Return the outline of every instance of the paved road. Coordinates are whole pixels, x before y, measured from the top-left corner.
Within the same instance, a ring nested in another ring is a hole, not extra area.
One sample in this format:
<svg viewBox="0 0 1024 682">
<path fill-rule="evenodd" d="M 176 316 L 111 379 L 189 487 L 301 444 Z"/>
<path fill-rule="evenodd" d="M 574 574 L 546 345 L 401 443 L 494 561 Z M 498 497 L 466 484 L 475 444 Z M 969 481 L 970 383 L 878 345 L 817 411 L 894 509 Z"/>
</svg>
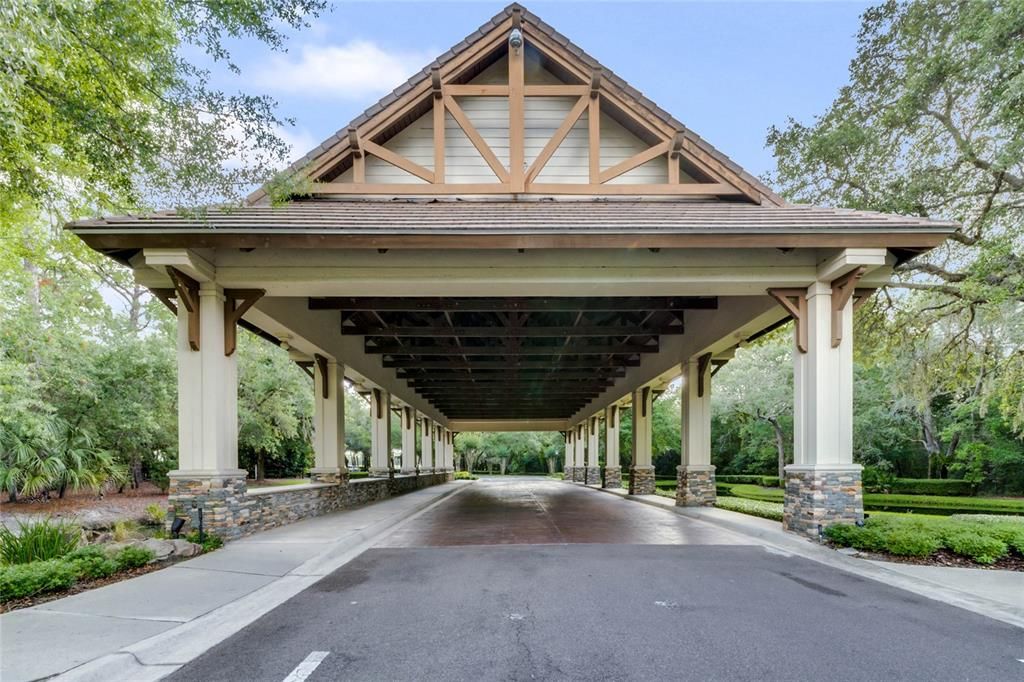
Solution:
<svg viewBox="0 0 1024 682">
<path fill-rule="evenodd" d="M 479 481 L 177 672 L 175 680 L 283 680 L 313 652 L 327 652 L 308 680 L 394 680 L 665 679 L 724 680 L 1024 680 L 1024 637 L 1019 629 L 802 559 L 771 553 L 739 536 L 657 509 L 558 481 Z"/>
</svg>

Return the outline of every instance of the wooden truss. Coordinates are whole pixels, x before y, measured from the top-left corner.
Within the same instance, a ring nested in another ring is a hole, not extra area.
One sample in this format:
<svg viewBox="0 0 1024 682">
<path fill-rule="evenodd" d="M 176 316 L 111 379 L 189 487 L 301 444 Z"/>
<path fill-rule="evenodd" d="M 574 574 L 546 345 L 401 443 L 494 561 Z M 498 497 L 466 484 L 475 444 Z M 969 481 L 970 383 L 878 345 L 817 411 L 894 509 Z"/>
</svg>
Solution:
<svg viewBox="0 0 1024 682">
<path fill-rule="evenodd" d="M 522 20 L 520 9 L 514 8 L 509 18 L 451 60 L 432 70 L 429 76 L 368 120 L 348 130 L 347 138 L 309 164 L 312 194 L 349 195 L 459 195 L 482 194 L 649 195 L 743 196 L 759 204 L 764 195 L 738 173 L 703 150 L 686 130 L 679 130 L 638 103 L 632 95 L 602 76 L 602 70 L 587 65 L 544 31 Z M 540 174 L 578 120 L 586 114 L 588 124 L 589 182 L 585 184 L 538 182 Z M 529 167 L 525 167 L 525 97 L 575 97 L 573 106 Z M 494 183 L 447 183 L 445 168 L 445 122 L 449 114 L 497 178 Z M 501 97 L 508 98 L 508 121 L 509 166 L 504 165 L 461 107 L 458 98 Z M 639 129 L 656 142 L 647 149 L 608 168 L 602 168 L 600 158 L 600 119 L 605 110 Z M 432 110 L 434 169 L 428 169 L 385 147 L 385 139 L 398 127 L 423 110 Z M 526 85 L 524 62 L 527 42 L 576 82 L 556 85 Z M 374 156 L 422 180 L 425 184 L 367 183 L 366 178 L 366 155 Z M 496 53 L 508 54 L 508 84 L 473 84 L 464 82 L 483 59 L 493 59 Z M 661 156 L 668 167 L 666 184 L 608 184 L 614 179 Z M 709 182 L 680 182 L 680 162 L 684 160 Z M 352 182 L 332 181 L 334 169 L 349 163 L 352 169 Z M 513 48 L 509 43 L 510 31 L 520 29 L 525 44 Z"/>
<path fill-rule="evenodd" d="M 866 267 L 861 266 L 835 280 L 831 284 L 831 348 L 839 348 L 843 337 L 843 312 L 852 297 L 855 309 L 864 303 L 876 289 L 872 288 L 856 288 L 856 284 L 864 275 Z M 800 288 L 785 289 L 784 288 L 768 289 L 768 294 L 774 298 L 789 314 L 795 325 L 796 346 L 801 353 L 808 352 L 807 311 L 807 290 Z"/>
<path fill-rule="evenodd" d="M 179 314 L 175 299 L 179 300 L 187 312 L 187 330 L 189 346 L 194 351 L 200 350 L 200 320 L 199 283 L 188 275 L 173 267 L 168 267 L 167 271 L 174 288 L 150 288 L 151 293 L 159 300 L 174 314 Z M 229 357 L 235 352 L 237 345 L 237 327 L 242 326 L 276 343 L 276 339 L 243 320 L 242 316 L 261 298 L 266 294 L 264 289 L 224 289 L 224 354 Z"/>
</svg>

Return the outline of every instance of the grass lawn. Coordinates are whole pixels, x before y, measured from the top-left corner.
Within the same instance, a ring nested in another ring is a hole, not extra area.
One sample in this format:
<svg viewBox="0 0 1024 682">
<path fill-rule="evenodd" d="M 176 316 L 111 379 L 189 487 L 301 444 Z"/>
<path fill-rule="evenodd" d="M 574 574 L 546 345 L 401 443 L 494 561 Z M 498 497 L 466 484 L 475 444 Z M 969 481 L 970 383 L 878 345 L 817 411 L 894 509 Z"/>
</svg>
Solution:
<svg viewBox="0 0 1024 682">
<path fill-rule="evenodd" d="M 936 515 L 963 513 L 1024 514 L 1024 499 L 923 495 L 904 495 L 865 493 L 864 498 L 865 509 L 869 511 L 905 511 L 938 514 Z M 780 488 L 769 488 L 747 484 L 730 485 L 728 489 L 733 496 L 746 499 L 769 502 L 783 502 L 784 490 Z"/>
</svg>

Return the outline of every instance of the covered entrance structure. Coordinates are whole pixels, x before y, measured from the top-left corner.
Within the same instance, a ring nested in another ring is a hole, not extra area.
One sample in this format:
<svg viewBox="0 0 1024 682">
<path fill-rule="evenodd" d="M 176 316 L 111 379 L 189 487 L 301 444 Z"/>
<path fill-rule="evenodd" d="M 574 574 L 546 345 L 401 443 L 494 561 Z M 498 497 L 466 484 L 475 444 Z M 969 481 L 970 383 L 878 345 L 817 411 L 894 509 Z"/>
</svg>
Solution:
<svg viewBox="0 0 1024 682">
<path fill-rule="evenodd" d="M 179 322 L 179 470 L 172 472 L 171 502 L 181 514 L 203 506 L 218 532 L 231 536 L 452 477 L 453 433 L 474 430 L 558 430 L 566 433 L 566 479 L 620 486 L 618 430 L 622 406 L 632 405 L 633 441 L 630 493 L 652 493 L 651 407 L 654 394 L 681 374 L 684 383 L 678 505 L 710 505 L 715 495 L 710 443 L 712 376 L 737 347 L 793 319 L 795 464 L 787 468 L 785 526 L 815 536 L 825 524 L 862 519 L 860 468 L 852 460 L 852 310 L 888 278 L 894 265 L 940 243 L 955 226 L 916 218 L 788 204 L 563 36 L 519 5 L 511 5 L 295 164 L 291 170 L 301 187 L 287 204 L 275 207 L 262 189 L 244 207 L 193 218 L 171 212 L 76 222 L 69 227 L 92 247 L 133 267 L 137 279 L 176 310 Z M 250 494 L 237 461 L 235 334 L 239 325 L 287 349 L 314 375 L 316 463 L 308 487 Z M 349 483 L 344 463 L 344 378 L 371 397 L 373 480 Z M 403 426 L 401 470 L 394 471 L 389 433 L 393 414 Z M 606 429 L 606 453 L 597 452 L 600 428 Z"/>
</svg>

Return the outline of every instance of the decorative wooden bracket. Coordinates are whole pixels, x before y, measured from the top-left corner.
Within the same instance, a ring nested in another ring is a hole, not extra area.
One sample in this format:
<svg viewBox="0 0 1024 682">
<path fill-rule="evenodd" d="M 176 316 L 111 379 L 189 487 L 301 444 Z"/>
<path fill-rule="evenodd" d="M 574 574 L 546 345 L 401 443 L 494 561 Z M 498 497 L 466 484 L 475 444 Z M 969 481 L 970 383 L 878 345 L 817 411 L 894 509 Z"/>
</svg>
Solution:
<svg viewBox="0 0 1024 682">
<path fill-rule="evenodd" d="M 643 387 L 641 394 L 641 416 L 645 418 L 647 417 L 647 404 L 649 395 L 651 390 L 650 387 Z"/>
<path fill-rule="evenodd" d="M 593 417 L 592 416 L 590 425 L 591 425 L 590 433 L 592 436 L 597 434 L 596 433 L 597 417 Z"/>
<path fill-rule="evenodd" d="M 190 348 L 194 351 L 200 350 L 200 314 L 199 283 L 184 273 L 172 267 L 168 267 L 167 272 L 173 284 L 178 301 L 183 305 L 188 313 L 187 319 L 188 331 L 188 340 Z"/>
<path fill-rule="evenodd" d="M 439 100 L 443 98 L 443 94 L 442 81 L 440 73 L 440 67 L 434 66 L 431 70 L 431 76 L 432 92 L 434 100 Z"/>
<path fill-rule="evenodd" d="M 237 325 L 246 311 L 250 309 L 257 301 L 265 295 L 265 290 L 259 289 L 225 289 L 224 318 L 224 350 L 225 356 L 230 356 L 235 352 L 237 345 Z"/>
<path fill-rule="evenodd" d="M 314 354 L 314 360 L 321 374 L 322 388 L 322 396 L 325 400 L 330 397 L 330 380 L 328 372 L 328 361 L 326 357 L 318 354 Z"/>
<path fill-rule="evenodd" d="M 728 359 L 718 359 L 712 361 L 713 367 L 711 374 L 712 379 L 728 362 Z"/>
<path fill-rule="evenodd" d="M 805 289 L 796 289 L 774 288 L 767 291 L 790 315 L 794 319 L 796 342 L 799 352 L 806 353 L 808 349 L 807 316 L 807 302 Z"/>
<path fill-rule="evenodd" d="M 177 315 L 177 307 L 174 301 L 175 293 L 175 289 L 171 288 L 150 288 L 150 293 L 162 303 L 170 310 L 172 314 Z"/>
<path fill-rule="evenodd" d="M 854 295 L 857 282 L 861 279 L 867 270 L 866 266 L 860 266 L 833 281 L 831 285 L 832 290 L 831 301 L 831 348 L 837 348 L 841 343 L 843 335 L 843 311 L 850 300 Z"/>
<path fill-rule="evenodd" d="M 600 88 L 602 77 L 602 69 L 594 69 L 591 74 L 589 94 L 590 99 L 598 99 L 600 92 Z"/>
<path fill-rule="evenodd" d="M 612 405 L 610 410 L 610 414 L 612 421 L 613 426 L 616 422 L 617 418 L 618 406 L 616 405 Z"/>
<path fill-rule="evenodd" d="M 706 388 L 705 383 L 705 375 L 712 358 L 712 353 L 709 352 L 699 356 L 697 363 L 697 397 L 704 397 Z"/>
<path fill-rule="evenodd" d="M 856 288 L 854 294 L 854 309 L 855 311 L 868 301 L 868 300 L 877 290 L 877 288 Z"/>
<path fill-rule="evenodd" d="M 356 127 L 348 127 L 349 144 L 352 151 L 353 165 L 353 182 L 358 183 L 365 183 L 365 158 Z"/>
<path fill-rule="evenodd" d="M 380 389 L 374 388 L 373 387 L 372 392 L 375 410 L 372 417 L 377 418 L 382 417 L 384 413 L 382 407 L 382 395 Z"/>
<path fill-rule="evenodd" d="M 311 379 L 315 379 L 314 373 L 309 363 L 305 362 L 298 362 L 296 363 L 302 371 L 308 375 Z"/>
<path fill-rule="evenodd" d="M 412 415 L 412 408 L 406 405 L 403 409 L 405 414 L 406 428 L 407 430 L 413 428 Z"/>
</svg>

